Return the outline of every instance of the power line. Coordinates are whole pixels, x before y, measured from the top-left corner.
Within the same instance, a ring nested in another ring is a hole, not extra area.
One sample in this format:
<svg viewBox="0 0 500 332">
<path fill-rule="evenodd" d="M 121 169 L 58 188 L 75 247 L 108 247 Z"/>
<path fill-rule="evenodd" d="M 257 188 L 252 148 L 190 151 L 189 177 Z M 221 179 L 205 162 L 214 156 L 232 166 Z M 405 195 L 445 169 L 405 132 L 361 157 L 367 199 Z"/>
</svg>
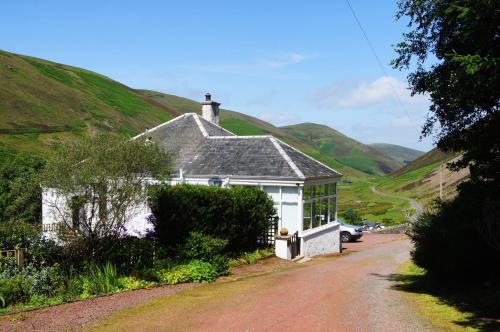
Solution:
<svg viewBox="0 0 500 332">
<path fill-rule="evenodd" d="M 345 0 L 354 18 L 364 37 L 368 45 L 378 64 L 384 76 L 389 77 L 387 73 L 370 40 L 368 36 L 356 14 L 352 6 L 351 5 L 349 0 Z M 410 120 L 411 122 L 411 119 L 406 108 L 403 104 L 397 91 L 389 78 L 388 82 L 397 101 L 402 109 Z M 412 123 L 414 126 L 413 122 Z"/>
</svg>

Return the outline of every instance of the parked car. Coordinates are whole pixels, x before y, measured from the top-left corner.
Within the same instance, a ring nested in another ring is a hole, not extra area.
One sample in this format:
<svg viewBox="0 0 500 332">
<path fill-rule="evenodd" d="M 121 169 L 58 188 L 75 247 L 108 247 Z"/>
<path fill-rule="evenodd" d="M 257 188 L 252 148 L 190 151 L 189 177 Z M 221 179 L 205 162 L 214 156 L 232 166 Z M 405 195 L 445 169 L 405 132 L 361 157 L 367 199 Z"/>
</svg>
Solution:
<svg viewBox="0 0 500 332">
<path fill-rule="evenodd" d="M 362 227 L 353 225 L 347 224 L 340 220 L 339 219 L 340 227 L 340 237 L 342 242 L 349 242 L 354 241 L 358 239 L 363 235 L 363 231 Z"/>
<path fill-rule="evenodd" d="M 363 230 L 367 231 L 371 231 L 385 228 L 384 224 L 372 222 L 366 221 L 364 221 L 362 226 Z"/>
</svg>

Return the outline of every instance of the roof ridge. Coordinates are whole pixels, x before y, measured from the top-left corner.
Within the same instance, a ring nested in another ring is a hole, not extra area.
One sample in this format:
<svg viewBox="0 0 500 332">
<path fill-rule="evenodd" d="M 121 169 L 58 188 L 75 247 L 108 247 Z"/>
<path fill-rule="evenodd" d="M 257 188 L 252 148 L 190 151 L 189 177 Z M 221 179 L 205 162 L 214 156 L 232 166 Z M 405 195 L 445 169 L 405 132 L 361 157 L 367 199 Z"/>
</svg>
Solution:
<svg viewBox="0 0 500 332">
<path fill-rule="evenodd" d="M 327 165 L 309 156 L 301 151 L 286 143 L 279 139 L 275 138 L 275 140 L 279 141 L 279 143 L 283 144 L 290 148 L 294 150 L 313 161 L 321 165 L 342 176 L 343 174 L 334 169 Z"/>
<path fill-rule="evenodd" d="M 131 138 L 133 139 L 130 140 L 134 140 L 148 133 L 156 130 L 168 124 L 178 120 L 187 116 L 185 115 L 190 113 L 186 113 L 172 119 L 158 125 L 149 130 L 147 129 L 143 132 Z"/>
<path fill-rule="evenodd" d="M 191 117 L 192 115 L 194 119 L 203 136 L 206 138 L 210 137 L 199 117 L 196 113 L 190 113 Z"/>
<path fill-rule="evenodd" d="M 274 136 L 270 136 L 270 139 L 273 144 L 276 148 L 280 154 L 282 156 L 299 178 L 305 178 L 304 174 L 301 171 L 286 152 L 283 149 L 279 144 L 277 140 Z"/>
<path fill-rule="evenodd" d="M 220 139 L 245 139 L 262 138 L 262 139 L 274 137 L 271 135 L 247 135 L 241 136 L 232 134 L 234 135 L 232 136 L 220 136 L 213 135 L 215 136 L 210 136 L 207 138 Z"/>
</svg>

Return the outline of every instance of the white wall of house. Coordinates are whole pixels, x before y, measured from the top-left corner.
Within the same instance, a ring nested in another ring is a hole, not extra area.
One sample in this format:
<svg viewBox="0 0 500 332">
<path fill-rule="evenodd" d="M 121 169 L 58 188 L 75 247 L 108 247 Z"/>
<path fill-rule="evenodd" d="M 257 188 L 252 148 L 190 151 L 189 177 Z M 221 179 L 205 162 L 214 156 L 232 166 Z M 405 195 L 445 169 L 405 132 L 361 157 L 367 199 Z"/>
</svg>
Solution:
<svg viewBox="0 0 500 332">
<path fill-rule="evenodd" d="M 311 198 L 304 200 L 307 194 L 311 184 L 322 188 L 326 185 L 335 183 L 331 179 L 313 183 L 299 183 L 292 181 L 257 180 L 239 179 L 221 179 L 223 188 L 233 185 L 240 185 L 257 186 L 267 193 L 273 200 L 279 219 L 278 229 L 287 228 L 290 234 L 298 232 L 301 239 L 301 256 L 313 256 L 321 254 L 340 252 L 339 225 L 337 221 L 336 204 L 336 192 L 318 196 L 319 201 L 327 201 L 328 210 L 320 212 L 307 211 L 311 217 L 316 212 L 316 218 L 328 218 L 325 222 L 319 221 L 315 227 L 304 227 L 307 222 L 307 215 L 304 219 L 304 204 L 311 204 Z M 52 225 L 60 222 L 60 212 L 53 208 L 53 203 L 60 199 L 53 190 L 47 189 L 43 191 L 42 213 L 43 233 L 46 238 L 57 239 L 57 233 Z M 127 235 L 142 237 L 153 227 L 148 220 L 152 210 L 144 203 L 134 208 L 131 218 L 125 225 Z M 173 185 L 183 183 L 209 185 L 209 178 L 195 178 L 183 177 L 172 179 L 169 183 Z M 64 209 L 68 207 L 59 205 Z M 335 197 L 335 205 L 332 204 Z"/>
</svg>

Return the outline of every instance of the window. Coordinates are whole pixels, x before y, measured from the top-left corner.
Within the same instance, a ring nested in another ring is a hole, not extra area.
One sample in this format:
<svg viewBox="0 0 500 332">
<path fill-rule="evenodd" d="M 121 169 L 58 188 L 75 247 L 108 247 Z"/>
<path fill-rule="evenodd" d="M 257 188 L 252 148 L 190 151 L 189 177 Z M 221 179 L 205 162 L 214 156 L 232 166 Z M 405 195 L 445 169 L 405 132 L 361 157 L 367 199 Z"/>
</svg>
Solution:
<svg viewBox="0 0 500 332">
<path fill-rule="evenodd" d="M 303 229 L 305 230 L 315 228 L 327 224 L 336 220 L 336 192 L 337 188 L 336 183 L 330 183 L 332 184 L 308 185 L 304 186 L 303 191 Z"/>
<path fill-rule="evenodd" d="M 71 227 L 74 229 L 78 229 L 80 226 L 82 220 L 85 220 L 85 198 L 82 196 L 75 196 L 71 198 L 71 203 L 72 223 Z"/>
</svg>

